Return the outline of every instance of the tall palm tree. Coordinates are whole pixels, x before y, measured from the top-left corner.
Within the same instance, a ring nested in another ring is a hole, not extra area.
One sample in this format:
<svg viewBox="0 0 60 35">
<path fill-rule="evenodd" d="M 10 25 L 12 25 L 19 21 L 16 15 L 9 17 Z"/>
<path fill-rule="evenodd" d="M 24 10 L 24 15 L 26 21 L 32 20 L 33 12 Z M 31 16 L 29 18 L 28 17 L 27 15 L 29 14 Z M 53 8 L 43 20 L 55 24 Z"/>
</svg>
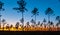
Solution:
<svg viewBox="0 0 60 35">
<path fill-rule="evenodd" d="M 0 10 L 1 11 L 2 10 L 5 10 L 1 7 L 5 4 L 4 3 L 0 1 Z M 1 12 L 0 13 L 0 29 L 1 27 L 1 15 L 2 17 Z"/>
<path fill-rule="evenodd" d="M 45 12 L 46 15 L 48 15 L 48 22 L 50 22 L 50 16 L 53 15 L 53 11 L 54 12 L 51 8 L 47 8 L 47 10 Z"/>
<path fill-rule="evenodd" d="M 19 14 L 21 11 L 22 15 L 22 20 L 21 20 L 24 27 L 24 16 L 23 15 L 25 14 L 22 14 L 26 11 L 25 10 L 27 11 L 26 7 L 25 9 L 26 3 L 24 0 L 20 0 L 22 1 L 17 1 L 17 4 L 20 6 L 16 8 L 12 8 L 15 10 L 19 10 L 18 11 Z"/>
<path fill-rule="evenodd" d="M 4 19 L 2 21 L 3 25 L 3 29 L 4 31 L 4 27 L 6 23 L 6 20 Z"/>
<path fill-rule="evenodd" d="M 39 13 L 37 8 L 34 8 L 31 13 L 34 15 L 31 17 L 35 16 L 35 24 L 36 22 L 36 16 L 40 14 L 37 13 Z"/>
</svg>

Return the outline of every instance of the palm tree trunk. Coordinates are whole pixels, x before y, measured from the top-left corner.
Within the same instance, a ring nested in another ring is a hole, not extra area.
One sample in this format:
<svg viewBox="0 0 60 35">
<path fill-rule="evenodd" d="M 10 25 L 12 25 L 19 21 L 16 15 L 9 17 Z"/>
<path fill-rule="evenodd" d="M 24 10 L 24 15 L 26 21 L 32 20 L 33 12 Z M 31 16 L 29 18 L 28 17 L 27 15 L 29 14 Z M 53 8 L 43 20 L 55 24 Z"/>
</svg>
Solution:
<svg viewBox="0 0 60 35">
<path fill-rule="evenodd" d="M 23 19 L 22 23 L 23 25 L 22 29 L 24 32 L 24 20 L 23 11 L 22 14 L 22 21 Z"/>
<path fill-rule="evenodd" d="M 50 15 L 48 15 L 48 23 L 50 20 Z M 49 32 L 50 30 L 50 23 L 49 25 Z"/>
<path fill-rule="evenodd" d="M 34 25 L 36 25 L 36 14 L 35 17 L 35 21 Z"/>
<path fill-rule="evenodd" d="M 36 23 L 36 14 L 35 16 L 35 25 Z"/>
</svg>

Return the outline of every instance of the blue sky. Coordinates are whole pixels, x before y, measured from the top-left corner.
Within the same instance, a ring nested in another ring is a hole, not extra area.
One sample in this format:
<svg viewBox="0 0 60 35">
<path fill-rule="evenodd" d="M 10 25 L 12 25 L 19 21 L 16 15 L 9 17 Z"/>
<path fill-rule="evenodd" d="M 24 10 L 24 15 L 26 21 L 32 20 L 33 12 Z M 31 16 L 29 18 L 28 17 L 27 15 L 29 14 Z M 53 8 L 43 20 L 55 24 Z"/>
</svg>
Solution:
<svg viewBox="0 0 60 35">
<path fill-rule="evenodd" d="M 27 3 L 26 8 L 28 9 L 28 13 L 27 10 L 24 14 L 25 24 L 28 20 L 30 22 L 31 19 L 35 17 L 30 17 L 32 16 L 31 12 L 35 6 L 36 7 L 38 8 L 39 16 L 37 16 L 37 21 L 41 21 L 42 22 L 45 17 L 46 21 L 48 19 L 47 16 L 46 14 L 45 16 L 45 10 L 49 7 L 51 7 L 54 11 L 55 16 L 51 16 L 51 19 L 49 19 L 55 23 L 56 23 L 55 17 L 58 16 L 60 16 L 60 2 L 57 0 L 25 0 Z M 17 11 L 12 9 L 15 7 L 18 7 L 17 1 L 19 0 L 0 0 L 1 1 L 5 3 L 3 7 L 4 9 L 5 7 L 5 11 L 1 11 L 2 13 L 2 19 L 6 19 L 7 23 L 10 24 L 14 24 L 12 25 L 16 24 L 17 21 L 18 23 L 21 18 L 21 13 L 17 13 Z"/>
</svg>

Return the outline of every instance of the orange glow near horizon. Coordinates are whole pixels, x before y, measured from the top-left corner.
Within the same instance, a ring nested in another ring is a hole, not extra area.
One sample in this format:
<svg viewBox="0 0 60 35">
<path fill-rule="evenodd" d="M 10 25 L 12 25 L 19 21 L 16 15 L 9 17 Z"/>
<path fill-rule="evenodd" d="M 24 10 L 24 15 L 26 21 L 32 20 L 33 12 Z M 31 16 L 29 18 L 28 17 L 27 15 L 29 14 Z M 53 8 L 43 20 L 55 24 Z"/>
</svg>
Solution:
<svg viewBox="0 0 60 35">
<path fill-rule="evenodd" d="M 34 27 L 30 26 L 31 27 L 26 26 L 28 27 L 24 27 L 24 31 L 60 31 L 60 27 L 41 27 L 43 26 L 38 27 Z M 3 30 L 3 26 L 0 30 L 1 31 L 23 31 L 21 26 L 19 26 L 17 30 L 15 27 L 14 27 L 6 29 L 6 28 L 5 26 Z"/>
</svg>

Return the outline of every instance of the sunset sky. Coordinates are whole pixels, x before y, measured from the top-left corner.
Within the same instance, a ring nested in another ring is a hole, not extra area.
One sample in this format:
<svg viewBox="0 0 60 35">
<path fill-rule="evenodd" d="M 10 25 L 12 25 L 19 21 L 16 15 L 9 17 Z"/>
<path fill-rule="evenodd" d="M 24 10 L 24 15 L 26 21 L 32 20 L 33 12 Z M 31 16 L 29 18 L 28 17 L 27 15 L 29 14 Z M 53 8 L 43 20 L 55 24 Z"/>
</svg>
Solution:
<svg viewBox="0 0 60 35">
<path fill-rule="evenodd" d="M 49 7 L 51 7 L 54 11 L 55 16 L 51 16 L 51 19 L 49 19 L 55 23 L 56 23 L 55 17 L 58 16 L 60 16 L 60 4 L 59 0 L 25 0 L 27 2 L 26 9 L 27 7 L 28 11 L 24 12 L 24 17 L 25 23 L 29 21 L 30 22 L 32 18 L 34 19 L 34 17 L 30 17 L 32 16 L 32 15 L 31 11 L 35 8 L 33 7 L 37 7 L 38 8 L 39 16 L 37 16 L 37 21 L 38 21 L 42 22 L 45 17 L 46 21 L 48 19 L 47 16 L 46 14 L 45 16 L 45 10 Z M 2 13 L 2 19 L 5 19 L 8 24 L 13 24 L 13 25 L 17 23 L 15 22 L 21 22 L 19 21 L 22 17 L 21 18 L 21 13 L 17 13 L 17 11 L 12 9 L 15 7 L 18 7 L 17 1 L 18 1 L 20 0 L 0 0 L 1 1 L 4 3 L 3 9 L 4 7 L 5 9 L 5 11 L 1 11 Z"/>
</svg>

